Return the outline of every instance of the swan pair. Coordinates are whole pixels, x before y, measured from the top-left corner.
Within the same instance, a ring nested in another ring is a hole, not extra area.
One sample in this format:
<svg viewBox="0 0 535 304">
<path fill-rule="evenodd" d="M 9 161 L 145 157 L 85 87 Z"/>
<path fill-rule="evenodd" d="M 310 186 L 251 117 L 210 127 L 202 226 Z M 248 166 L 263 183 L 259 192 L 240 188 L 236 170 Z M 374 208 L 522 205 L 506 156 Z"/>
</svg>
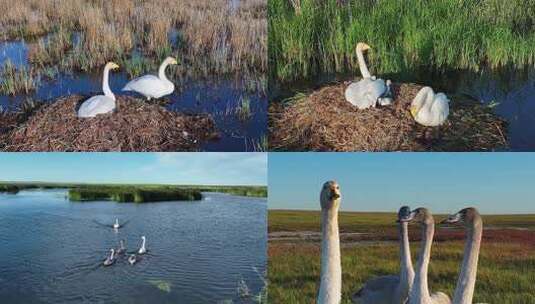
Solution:
<svg viewBox="0 0 535 304">
<path fill-rule="evenodd" d="M 475 285 L 478 258 L 482 232 L 482 219 L 475 208 L 466 208 L 447 218 L 441 223 L 450 224 L 460 223 L 465 226 L 467 238 L 462 265 L 454 295 L 453 302 L 443 293 L 430 294 L 427 281 L 427 273 L 434 230 L 434 221 L 430 212 L 424 208 L 419 208 L 412 211 L 406 205 L 398 211 L 398 218 L 400 238 L 400 258 L 401 270 L 399 275 L 384 276 L 370 280 L 357 292 L 353 296 L 353 303 L 440 304 L 471 304 Z M 317 304 L 337 304 L 341 302 L 342 277 L 338 220 L 338 211 L 341 199 L 340 186 L 332 180 L 324 184 L 320 195 L 322 226 L 321 261 L 320 287 L 317 300 Z M 415 273 L 412 267 L 407 226 L 409 222 L 416 222 L 421 224 L 423 233 L 422 244 Z"/>
<path fill-rule="evenodd" d="M 172 57 L 167 57 L 159 67 L 158 76 L 152 75 L 145 75 L 134 79 L 127 83 L 122 90 L 125 91 L 134 91 L 144 96 L 149 100 L 152 98 L 159 98 L 171 94 L 174 90 L 174 84 L 166 78 L 165 71 L 169 64 L 177 65 L 176 59 Z M 116 63 L 110 62 L 105 65 L 102 85 L 104 95 L 100 95 L 94 96 L 83 102 L 78 111 L 78 117 L 83 118 L 88 118 L 95 117 L 96 115 L 108 113 L 114 111 L 116 107 L 116 98 L 109 86 L 109 71 L 120 68 Z"/>
<path fill-rule="evenodd" d="M 358 60 L 359 68 L 363 77 L 360 81 L 351 83 L 345 90 L 345 99 L 359 109 L 365 109 L 371 107 L 376 107 L 377 103 L 381 105 L 391 105 L 393 98 L 391 88 L 391 80 L 386 80 L 378 79 L 370 73 L 366 64 L 363 53 L 371 48 L 369 45 L 360 41 L 356 47 L 356 52 Z M 449 114 L 449 100 L 444 93 L 435 94 L 432 88 L 428 87 L 424 87 L 418 93 L 411 103 L 410 113 L 416 122 L 422 125 L 432 127 L 442 125 L 446 120 Z"/>
</svg>

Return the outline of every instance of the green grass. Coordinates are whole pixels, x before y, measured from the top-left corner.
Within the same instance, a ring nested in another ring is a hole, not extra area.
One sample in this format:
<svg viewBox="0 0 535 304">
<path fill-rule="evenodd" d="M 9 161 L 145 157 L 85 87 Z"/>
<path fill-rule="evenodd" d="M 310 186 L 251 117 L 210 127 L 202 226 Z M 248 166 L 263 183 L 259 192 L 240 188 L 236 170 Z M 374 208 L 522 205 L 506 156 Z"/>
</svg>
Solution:
<svg viewBox="0 0 535 304">
<path fill-rule="evenodd" d="M 533 67 L 535 61 L 535 7 L 531 1 L 515 0 L 508 1 L 494 0 L 443 0 L 423 1 L 419 0 L 391 1 L 352 0 L 345 1 L 329 0 L 322 1 L 301 0 L 301 11 L 298 15 L 287 0 L 273 0 L 268 2 L 269 28 L 269 47 L 270 77 L 283 82 L 312 77 L 325 73 L 359 73 L 354 49 L 357 42 L 365 41 L 372 47 L 368 60 L 373 73 L 407 75 L 421 70 L 444 71 L 463 69 L 478 71 L 484 66 L 494 68 L 511 67 L 518 68 Z"/>
<path fill-rule="evenodd" d="M 507 238 L 507 230 L 502 231 L 506 236 L 503 240 L 491 235 L 500 233 L 495 230 L 485 230 L 481 251 L 474 303 L 533 303 L 535 299 L 535 272 L 532 271 L 535 266 L 535 245 L 532 231 L 520 231 L 524 238 Z M 314 303 L 319 286 L 320 260 L 320 243 L 301 241 L 297 243 L 281 241 L 271 241 L 268 250 L 268 261 L 269 301 L 275 303 Z M 342 303 L 350 303 L 351 294 L 361 288 L 364 282 L 375 276 L 399 273 L 399 251 L 397 242 L 381 242 L 354 243 L 351 245 L 342 243 L 343 299 Z M 458 240 L 441 240 L 433 245 L 429 276 L 430 291 L 442 291 L 452 296 L 462 258 L 463 242 Z M 291 211 L 275 210 L 269 212 L 269 232 L 282 231 L 319 231 L 319 212 L 311 211 Z M 383 227 L 394 227 L 395 213 L 373 213 L 341 212 L 340 217 L 341 232 L 360 232 L 379 233 Z M 534 228 L 535 215 L 493 215 L 484 217 L 485 226 Z M 412 242 L 411 251 L 415 266 L 418 247 L 418 243 Z M 437 215 L 437 219 L 443 216 Z"/>
<path fill-rule="evenodd" d="M 143 184 L 83 184 L 61 183 L 31 182 L 0 182 L 0 192 L 8 192 L 3 189 L 12 189 L 16 192 L 27 189 L 69 189 L 69 198 L 74 201 L 109 200 L 120 202 L 142 202 L 157 201 L 180 200 L 193 200 L 202 199 L 199 195 L 203 192 L 216 192 L 239 196 L 256 197 L 267 197 L 267 186 L 241 186 L 193 185 L 165 185 Z"/>
<path fill-rule="evenodd" d="M 268 228 L 270 232 L 287 231 L 320 231 L 320 211 L 284 210 L 268 210 L 269 221 Z M 376 231 L 383 231 L 387 229 L 395 228 L 396 213 L 348 212 L 339 212 L 340 232 L 370 232 L 371 226 Z M 529 214 L 525 215 L 483 215 L 483 219 L 486 226 L 491 226 L 497 228 L 527 228 L 533 230 L 535 229 L 535 214 Z M 434 214 L 436 222 L 446 217 L 444 214 Z M 452 213 L 458 211 L 452 209 Z"/>
<path fill-rule="evenodd" d="M 0 94 L 13 95 L 22 92 L 27 94 L 32 91 L 35 90 L 39 83 L 39 77 L 35 75 L 34 71 L 30 68 L 24 67 L 24 66 L 18 68 L 8 59 L 0 69 Z"/>
</svg>

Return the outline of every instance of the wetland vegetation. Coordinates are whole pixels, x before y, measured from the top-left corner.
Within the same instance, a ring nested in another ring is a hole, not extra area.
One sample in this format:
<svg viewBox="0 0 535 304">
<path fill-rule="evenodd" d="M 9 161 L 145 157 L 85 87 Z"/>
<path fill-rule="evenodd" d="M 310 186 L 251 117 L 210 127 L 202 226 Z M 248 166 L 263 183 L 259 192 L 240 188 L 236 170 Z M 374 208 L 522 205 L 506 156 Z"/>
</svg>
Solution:
<svg viewBox="0 0 535 304">
<path fill-rule="evenodd" d="M 263 186 L 219 186 L 197 185 L 147 185 L 87 184 L 51 183 L 25 183 L 5 182 L 0 184 L 0 192 L 6 192 L 15 194 L 22 190 L 35 189 L 68 189 L 68 199 L 72 201 L 96 201 L 107 200 L 119 202 L 128 202 L 143 203 L 148 202 L 171 201 L 177 200 L 182 201 L 202 200 L 202 192 L 216 192 L 239 196 L 250 197 L 267 197 L 267 187 Z"/>
<path fill-rule="evenodd" d="M 344 108 L 323 106 L 319 108 L 316 102 L 299 103 L 308 97 L 324 88 L 339 89 L 360 74 L 355 51 L 356 42 L 365 41 L 372 47 L 367 59 L 373 75 L 392 80 L 398 88 L 407 85 L 430 86 L 447 94 L 450 100 L 453 128 L 446 130 L 459 137 L 446 136 L 446 143 L 436 141 L 424 150 L 470 151 L 495 150 L 535 151 L 535 119 L 531 114 L 535 108 L 535 8 L 530 1 L 467 0 L 428 1 L 410 0 L 406 1 L 336 0 L 317 1 L 305 0 L 275 0 L 268 3 L 269 26 L 270 98 L 273 102 L 269 112 L 270 143 L 275 143 L 271 148 L 285 151 L 304 150 L 336 150 L 349 151 L 374 150 L 364 146 L 344 134 L 343 138 L 330 138 L 334 135 L 344 132 L 344 128 L 332 129 L 342 119 L 349 124 L 356 120 L 366 120 L 367 117 L 341 117 L 335 110 L 355 116 Z M 352 125 L 348 132 L 369 143 L 368 134 L 359 134 L 365 127 Z M 404 150 L 390 144 L 375 146 L 375 150 Z M 323 117 L 305 115 L 303 108 L 315 112 L 324 113 Z M 293 141 L 300 138 L 312 138 L 313 144 L 299 142 L 297 147 Z M 403 139 L 422 132 L 417 129 L 402 135 Z M 324 129 L 334 134 L 309 134 Z M 320 101 L 333 96 L 319 96 Z M 387 121 L 386 131 L 392 123 Z M 465 137 L 465 132 L 475 133 Z M 368 130 L 375 133 L 377 127 Z M 396 133 L 384 137 L 396 137 Z M 503 121 L 507 123 L 506 127 L 501 126 Z M 344 102 L 343 95 L 338 98 Z M 410 150 L 422 150 L 417 147 Z"/>
<path fill-rule="evenodd" d="M 534 250 L 535 246 L 535 215 L 484 215 L 483 219 L 485 224 L 476 284 L 474 302 L 497 303 L 533 303 L 535 291 L 532 283 L 535 278 L 532 269 L 535 262 Z M 311 238 L 309 234 L 320 231 L 320 213 L 315 211 L 270 210 L 269 215 L 268 275 L 270 300 L 277 303 L 311 303 L 315 301 L 319 284 L 320 270 L 320 247 L 319 238 Z M 343 303 L 350 303 L 350 295 L 359 289 L 365 281 L 375 276 L 395 273 L 399 272 L 399 246 L 397 242 L 396 213 L 387 213 L 340 212 L 340 218 L 343 282 Z M 459 229 L 442 229 L 437 226 L 429 273 L 430 290 L 442 290 L 451 295 L 454 289 L 463 253 L 464 232 Z M 420 233 L 418 228 L 411 225 L 408 230 L 411 235 L 413 263 L 416 259 Z M 436 219 L 442 219 L 446 216 L 436 215 Z M 284 231 L 286 239 L 280 237 Z"/>
</svg>

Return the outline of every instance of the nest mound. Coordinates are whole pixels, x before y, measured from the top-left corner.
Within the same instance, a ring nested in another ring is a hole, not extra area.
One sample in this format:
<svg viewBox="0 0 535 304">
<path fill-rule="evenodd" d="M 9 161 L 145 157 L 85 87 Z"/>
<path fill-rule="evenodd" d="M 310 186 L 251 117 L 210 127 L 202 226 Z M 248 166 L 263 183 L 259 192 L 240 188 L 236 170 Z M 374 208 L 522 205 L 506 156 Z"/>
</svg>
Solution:
<svg viewBox="0 0 535 304">
<path fill-rule="evenodd" d="M 322 88 L 305 97 L 285 103 L 271 103 L 269 112 L 270 136 L 270 149 L 275 150 L 298 151 L 485 151 L 503 149 L 507 148 L 506 131 L 506 122 L 494 115 L 489 108 L 473 102 L 464 102 L 452 99 L 450 106 L 450 114 L 446 123 L 439 127 L 431 128 L 420 125 L 414 121 L 409 110 L 412 100 L 423 86 L 412 84 L 393 84 L 394 103 L 390 106 L 359 110 L 345 100 L 344 91 L 349 82 Z"/>
<path fill-rule="evenodd" d="M 131 97 L 123 96 L 117 97 L 117 109 L 113 113 L 105 114 L 92 118 L 78 118 L 76 113 L 79 106 L 87 97 L 75 95 L 59 99 L 52 103 L 41 107 L 24 120 L 20 121 L 14 127 L 13 118 L 0 127 L 0 149 L 7 151 L 193 151 L 198 149 L 200 142 L 216 137 L 214 122 L 210 115 L 190 115 L 169 111 L 158 105 L 147 103 Z"/>
</svg>

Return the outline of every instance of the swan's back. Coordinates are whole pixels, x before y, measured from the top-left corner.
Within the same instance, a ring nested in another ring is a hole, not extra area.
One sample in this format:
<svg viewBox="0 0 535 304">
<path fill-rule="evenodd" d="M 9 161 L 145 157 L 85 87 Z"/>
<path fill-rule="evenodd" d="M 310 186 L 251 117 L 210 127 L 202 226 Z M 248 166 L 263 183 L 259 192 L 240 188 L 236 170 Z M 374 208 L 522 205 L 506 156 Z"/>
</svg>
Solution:
<svg viewBox="0 0 535 304">
<path fill-rule="evenodd" d="M 134 91 L 139 93 L 145 96 L 145 97 L 158 98 L 171 93 L 174 91 L 174 86 L 172 82 L 164 80 L 162 80 L 158 77 L 153 75 L 146 75 L 134 79 L 127 83 L 122 90 L 125 91 Z"/>
<path fill-rule="evenodd" d="M 360 303 L 389 304 L 394 303 L 395 299 L 396 292 L 400 282 L 399 276 L 395 275 L 388 275 L 374 278 L 366 282 L 364 286 L 358 291 L 352 295 L 352 303 Z"/>
<path fill-rule="evenodd" d="M 443 124 L 447 118 L 449 114 L 449 100 L 446 95 L 442 93 L 438 93 L 435 97 L 433 105 L 431 111 L 434 115 L 436 120 L 435 122 L 438 126 L 439 125 Z"/>
<path fill-rule="evenodd" d="M 442 292 L 438 292 L 431 294 L 432 303 L 435 304 L 450 304 L 452 303 L 450 298 L 449 297 L 449 296 Z"/>
<path fill-rule="evenodd" d="M 94 96 L 83 102 L 78 111 L 78 117 L 86 118 L 93 117 L 99 114 L 103 114 L 111 112 L 115 109 L 116 105 L 113 99 L 104 95 L 98 95 Z"/>
<path fill-rule="evenodd" d="M 355 106 L 360 109 L 365 109 L 375 105 L 378 98 L 382 96 L 386 90 L 386 86 L 384 80 L 380 79 L 364 78 L 359 81 L 351 83 L 345 90 L 345 96 L 346 100 Z"/>
</svg>

